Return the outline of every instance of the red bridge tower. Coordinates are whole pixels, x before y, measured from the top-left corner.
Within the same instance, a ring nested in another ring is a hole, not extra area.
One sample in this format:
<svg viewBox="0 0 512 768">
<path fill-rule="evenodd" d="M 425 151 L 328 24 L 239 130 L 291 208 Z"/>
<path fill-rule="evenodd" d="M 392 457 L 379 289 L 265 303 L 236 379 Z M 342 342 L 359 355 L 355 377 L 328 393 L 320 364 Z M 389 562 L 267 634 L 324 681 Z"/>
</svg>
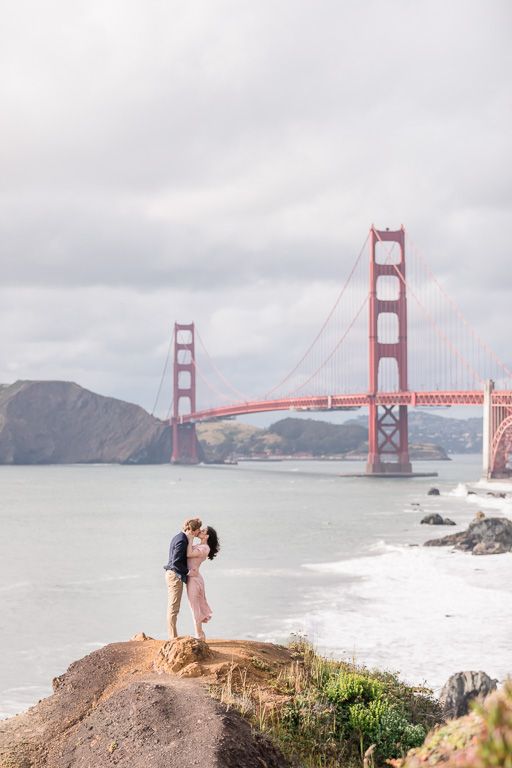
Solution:
<svg viewBox="0 0 512 768">
<path fill-rule="evenodd" d="M 173 413 L 171 420 L 172 432 L 172 451 L 171 462 L 182 464 L 198 464 L 198 447 L 195 424 L 194 422 L 183 422 L 183 415 L 196 412 L 196 381 L 195 358 L 195 342 L 194 323 L 186 324 L 175 323 L 174 330 L 173 392 L 174 390 Z"/>
<path fill-rule="evenodd" d="M 379 231 L 372 227 L 370 234 L 370 279 L 369 312 L 369 444 L 367 474 L 374 475 L 390 474 L 407 475 L 412 473 L 408 445 L 408 414 L 406 405 L 379 406 L 375 399 L 381 389 L 379 385 L 379 370 L 381 361 L 388 358 L 395 360 L 397 367 L 396 391 L 408 391 L 407 374 L 407 317 L 405 267 L 405 232 L 403 227 L 396 231 Z M 388 313 L 396 317 L 397 337 L 392 341 L 383 341 L 379 336 L 379 316 Z M 383 249 L 377 249 L 377 243 L 397 243 L 399 247 L 399 258 L 392 252 L 385 254 Z M 387 277 L 389 285 L 394 284 L 383 299 L 380 277 Z"/>
</svg>

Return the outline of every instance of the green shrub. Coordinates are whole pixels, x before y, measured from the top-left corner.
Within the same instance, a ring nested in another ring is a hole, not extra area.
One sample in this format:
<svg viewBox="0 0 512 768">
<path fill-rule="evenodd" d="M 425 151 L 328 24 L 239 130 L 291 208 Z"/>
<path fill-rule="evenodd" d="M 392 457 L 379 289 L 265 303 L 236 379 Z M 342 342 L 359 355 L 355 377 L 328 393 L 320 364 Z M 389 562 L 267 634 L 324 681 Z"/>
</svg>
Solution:
<svg viewBox="0 0 512 768">
<path fill-rule="evenodd" d="M 328 699 L 339 706 L 346 705 L 353 703 L 368 703 L 380 699 L 384 692 L 384 685 L 378 680 L 362 674 L 345 670 L 341 670 L 337 676 L 331 676 L 328 680 L 325 686 L 325 694 Z"/>
<path fill-rule="evenodd" d="M 403 703 L 396 694 L 388 690 L 383 680 L 373 677 L 371 673 L 343 669 L 336 675 L 332 675 L 323 688 L 327 700 L 336 706 L 338 736 L 349 742 L 356 739 L 361 757 L 372 744 L 376 745 L 375 756 L 383 759 L 395 757 L 405 753 L 409 748 L 420 745 L 425 738 L 426 730 L 422 725 L 416 725 L 411 722 Z M 392 689 L 398 682 L 394 677 Z"/>
<path fill-rule="evenodd" d="M 441 721 L 439 706 L 429 691 L 419 691 L 404 684 L 393 673 L 370 670 L 353 664 L 325 659 L 317 655 L 305 638 L 299 636 L 289 645 L 296 659 L 286 672 L 273 681 L 273 687 L 291 698 L 277 709 L 254 716 L 254 722 L 274 740 L 293 764 L 305 768 L 361 768 L 363 754 L 371 745 L 375 745 L 372 765 L 385 766 L 386 760 L 404 755 L 412 747 L 421 745 L 429 728 Z"/>
</svg>

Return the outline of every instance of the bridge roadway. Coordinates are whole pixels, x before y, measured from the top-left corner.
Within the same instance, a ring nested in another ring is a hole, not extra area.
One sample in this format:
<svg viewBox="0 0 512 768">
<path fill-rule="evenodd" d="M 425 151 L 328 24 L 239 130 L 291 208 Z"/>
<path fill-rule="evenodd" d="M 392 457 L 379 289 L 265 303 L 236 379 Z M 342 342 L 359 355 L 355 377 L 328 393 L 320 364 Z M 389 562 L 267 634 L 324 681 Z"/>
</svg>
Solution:
<svg viewBox="0 0 512 768">
<path fill-rule="evenodd" d="M 406 405 L 411 407 L 424 406 L 438 407 L 459 406 L 482 406 L 484 398 L 483 389 L 473 391 L 422 391 L 380 392 L 374 396 L 362 393 L 354 394 L 325 395 L 244 402 L 239 402 L 226 406 L 203 410 L 181 415 L 177 420 L 179 424 L 203 422 L 249 414 L 277 411 L 324 411 L 347 410 L 366 407 L 372 402 L 382 406 Z M 512 391 L 496 389 L 493 393 L 493 404 L 498 405 L 512 406 Z"/>
</svg>

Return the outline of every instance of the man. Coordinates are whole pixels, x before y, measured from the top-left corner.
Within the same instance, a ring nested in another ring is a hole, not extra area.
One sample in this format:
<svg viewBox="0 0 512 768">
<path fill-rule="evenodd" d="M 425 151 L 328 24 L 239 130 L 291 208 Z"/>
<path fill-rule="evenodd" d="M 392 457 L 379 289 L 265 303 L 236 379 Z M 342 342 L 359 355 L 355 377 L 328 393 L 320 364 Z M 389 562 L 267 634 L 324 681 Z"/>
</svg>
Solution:
<svg viewBox="0 0 512 768">
<path fill-rule="evenodd" d="M 167 621 L 169 638 L 174 640 L 177 636 L 177 618 L 180 608 L 183 589 L 183 585 L 187 580 L 188 569 L 187 564 L 187 551 L 188 541 L 187 534 L 197 535 L 203 522 L 198 518 L 192 518 L 185 521 L 181 532 L 174 536 L 170 543 L 168 564 L 164 566 L 168 595 Z"/>
</svg>

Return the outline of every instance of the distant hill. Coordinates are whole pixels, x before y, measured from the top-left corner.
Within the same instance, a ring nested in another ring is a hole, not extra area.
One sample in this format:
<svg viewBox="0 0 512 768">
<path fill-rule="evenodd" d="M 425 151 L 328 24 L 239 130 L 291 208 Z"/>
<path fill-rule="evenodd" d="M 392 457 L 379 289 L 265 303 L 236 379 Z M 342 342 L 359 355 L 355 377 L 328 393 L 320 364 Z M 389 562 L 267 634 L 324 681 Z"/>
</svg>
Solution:
<svg viewBox="0 0 512 768">
<path fill-rule="evenodd" d="M 411 443 L 434 443 L 440 445 L 448 453 L 480 453 L 482 449 L 483 418 L 475 417 L 464 419 L 440 416 L 427 411 L 409 410 L 409 439 Z M 361 415 L 347 423 L 364 426 L 367 422 L 367 416 Z"/>
<path fill-rule="evenodd" d="M 269 433 L 278 435 L 282 440 L 282 452 L 291 454 L 302 453 L 309 453 L 314 456 L 324 455 L 343 454 L 358 448 L 367 440 L 368 433 L 367 428 L 356 424 L 343 424 L 339 425 L 312 419 L 301 419 L 289 417 L 272 424 L 268 429 Z"/>
<path fill-rule="evenodd" d="M 368 432 L 366 422 L 352 421 L 338 425 L 315 419 L 307 419 L 288 417 L 273 424 L 266 430 L 232 421 L 217 422 L 197 425 L 197 432 L 206 462 L 220 462 L 236 458 L 277 458 L 286 456 L 319 458 L 324 457 L 336 457 L 350 459 L 366 459 Z M 439 460 L 448 459 L 442 447 L 425 440 L 420 444 L 411 444 L 410 456 L 414 460 Z"/>
<path fill-rule="evenodd" d="M 223 421 L 197 425 L 197 434 L 202 446 L 206 461 L 215 462 L 233 458 L 258 458 L 306 455 L 313 456 L 342 455 L 348 451 L 357 449 L 367 437 L 367 430 L 359 425 L 352 425 L 346 428 L 342 425 L 336 425 L 312 419 L 301 419 L 288 417 L 273 424 L 267 429 L 250 426 L 236 421 Z"/>
<path fill-rule="evenodd" d="M 0 464 L 120 463 L 125 464 L 155 464 L 168 462 L 172 451 L 171 429 L 167 423 L 153 417 L 140 407 L 117 399 L 98 395 L 71 382 L 53 381 L 19 381 L 11 385 L 0 385 Z M 367 424 L 365 415 L 341 424 L 334 424 L 316 419 L 286 417 L 263 429 L 234 421 L 197 424 L 201 460 L 219 462 L 236 458 L 317 457 L 364 458 L 367 448 Z M 451 452 L 468 452 L 481 450 L 481 419 L 462 420 L 448 419 L 421 412 L 410 412 L 411 459 L 447 459 L 443 448 Z"/>
<path fill-rule="evenodd" d="M 73 383 L 58 381 L 19 381 L 0 389 L 0 464 L 114 463 L 131 464 L 152 464 L 169 462 L 171 448 L 171 431 L 167 424 L 151 416 L 141 407 L 112 398 L 100 396 Z"/>
</svg>

